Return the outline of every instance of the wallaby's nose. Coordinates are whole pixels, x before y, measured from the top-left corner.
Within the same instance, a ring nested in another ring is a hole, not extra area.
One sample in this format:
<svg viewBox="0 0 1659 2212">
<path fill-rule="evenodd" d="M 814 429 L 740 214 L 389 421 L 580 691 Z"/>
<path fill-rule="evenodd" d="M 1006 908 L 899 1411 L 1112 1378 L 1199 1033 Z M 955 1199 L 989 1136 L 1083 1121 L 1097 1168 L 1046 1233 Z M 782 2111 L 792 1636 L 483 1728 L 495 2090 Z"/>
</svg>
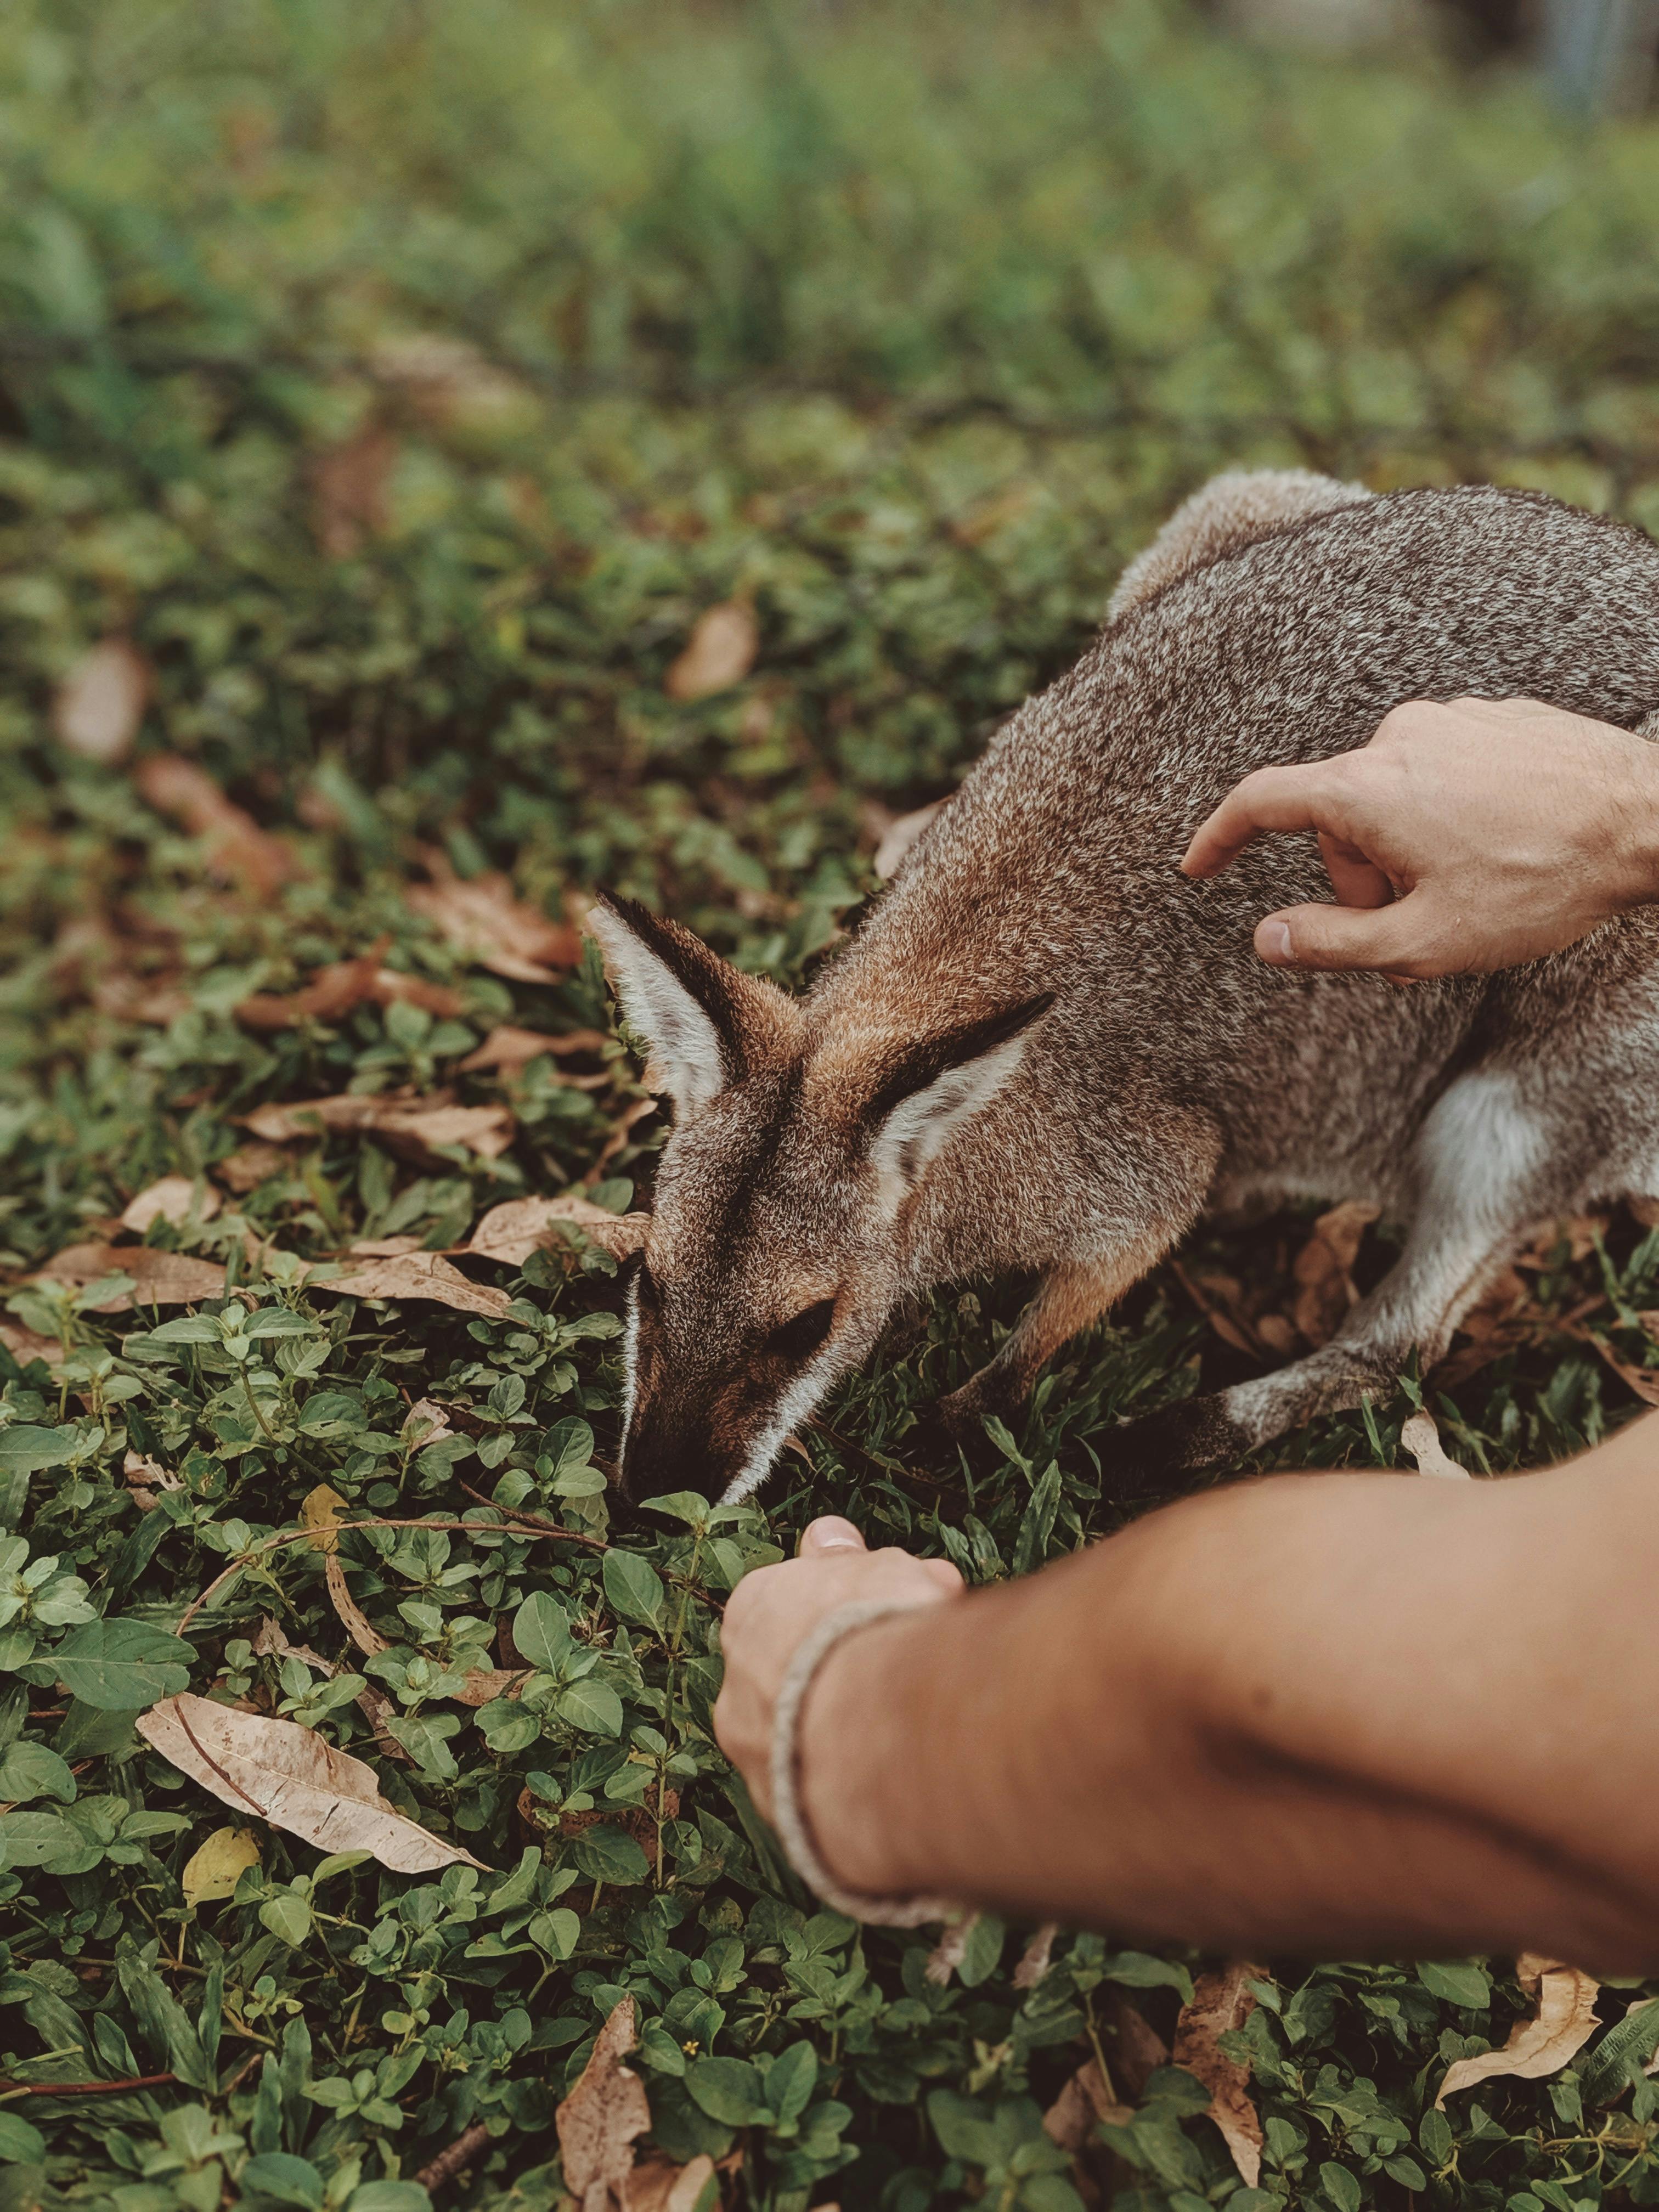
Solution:
<svg viewBox="0 0 1659 2212">
<path fill-rule="evenodd" d="M 620 1486 L 632 1503 L 678 1492 L 691 1491 L 714 1502 L 727 1488 L 736 1469 L 726 1464 L 726 1455 L 716 1451 L 706 1422 L 695 1419 L 678 1421 L 636 1415 L 624 1443 L 620 1468 Z"/>
</svg>

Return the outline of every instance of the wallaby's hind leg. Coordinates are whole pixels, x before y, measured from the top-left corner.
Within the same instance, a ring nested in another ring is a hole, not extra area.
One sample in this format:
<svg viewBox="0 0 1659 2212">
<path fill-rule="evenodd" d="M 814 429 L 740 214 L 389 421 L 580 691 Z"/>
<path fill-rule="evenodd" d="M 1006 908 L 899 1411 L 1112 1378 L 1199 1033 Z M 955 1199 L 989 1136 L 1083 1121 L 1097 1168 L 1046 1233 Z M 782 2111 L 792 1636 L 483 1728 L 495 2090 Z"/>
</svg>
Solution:
<svg viewBox="0 0 1659 2212">
<path fill-rule="evenodd" d="M 1442 1356 L 1457 1321 L 1533 1224 L 1578 1205 L 1600 1163 L 1577 1153 L 1568 1139 L 1573 1121 L 1528 1098 L 1515 1075 L 1495 1069 L 1464 1076 L 1439 1100 L 1428 1116 L 1416 1148 L 1418 1194 L 1404 1252 L 1382 1283 L 1354 1309 L 1332 1342 L 1286 1368 L 1133 1424 L 1123 1434 L 1121 1468 L 1128 1482 L 1226 1462 L 1320 1414 L 1356 1407 L 1367 1394 L 1389 1395 L 1415 1348 L 1425 1367 Z"/>
<path fill-rule="evenodd" d="M 1174 1240 L 1176 1230 L 1163 1227 L 1097 1259 L 1074 1261 L 1053 1267 L 1045 1274 L 1019 1321 L 994 1358 L 963 1385 L 939 1401 L 938 1413 L 950 1435 L 965 1443 L 977 1437 L 987 1415 L 1006 1418 L 1023 1405 L 1045 1362 L 1067 1341 L 1098 1317 L 1156 1263 Z"/>
</svg>

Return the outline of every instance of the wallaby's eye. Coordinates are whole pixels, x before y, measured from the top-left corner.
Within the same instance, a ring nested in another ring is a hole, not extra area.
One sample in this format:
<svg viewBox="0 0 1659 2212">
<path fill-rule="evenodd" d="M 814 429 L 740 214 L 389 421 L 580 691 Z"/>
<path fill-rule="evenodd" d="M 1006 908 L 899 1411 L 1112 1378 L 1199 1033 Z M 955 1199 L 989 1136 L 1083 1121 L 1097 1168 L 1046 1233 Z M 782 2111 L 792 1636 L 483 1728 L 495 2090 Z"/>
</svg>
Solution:
<svg viewBox="0 0 1659 2212">
<path fill-rule="evenodd" d="M 808 1307 L 773 1331 L 767 1340 L 767 1351 L 795 1363 L 805 1359 L 821 1346 L 830 1332 L 834 1316 L 835 1300 L 828 1297 Z"/>
</svg>

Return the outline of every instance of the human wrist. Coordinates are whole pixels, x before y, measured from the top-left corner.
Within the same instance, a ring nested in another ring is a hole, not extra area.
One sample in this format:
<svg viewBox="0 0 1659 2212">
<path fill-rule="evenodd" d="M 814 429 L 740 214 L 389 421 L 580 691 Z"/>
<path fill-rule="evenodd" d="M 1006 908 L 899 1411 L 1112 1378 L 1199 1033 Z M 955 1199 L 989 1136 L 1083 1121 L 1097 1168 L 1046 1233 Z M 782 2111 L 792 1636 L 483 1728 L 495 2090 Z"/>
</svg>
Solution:
<svg viewBox="0 0 1659 2212">
<path fill-rule="evenodd" d="M 1659 902 L 1659 742 L 1633 738 L 1610 842 L 1613 862 L 1609 908 L 1614 913 Z"/>
<path fill-rule="evenodd" d="M 914 1679 L 945 1607 L 927 1605 L 888 1616 L 838 1639 L 817 1668 L 799 1709 L 795 1734 L 796 1772 L 800 1811 L 823 1863 L 846 1892 L 873 1899 L 898 1897 L 932 1887 L 934 1880 L 915 1835 L 914 1783 L 920 1748 L 910 1717 Z"/>
</svg>

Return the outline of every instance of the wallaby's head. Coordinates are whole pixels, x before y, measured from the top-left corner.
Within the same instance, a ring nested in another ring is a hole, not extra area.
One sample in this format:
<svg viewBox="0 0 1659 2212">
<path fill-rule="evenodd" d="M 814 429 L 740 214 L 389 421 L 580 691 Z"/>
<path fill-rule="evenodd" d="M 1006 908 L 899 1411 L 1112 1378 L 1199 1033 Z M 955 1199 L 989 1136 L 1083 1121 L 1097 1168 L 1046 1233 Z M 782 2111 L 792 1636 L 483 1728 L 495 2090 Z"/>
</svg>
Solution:
<svg viewBox="0 0 1659 2212">
<path fill-rule="evenodd" d="M 675 1126 L 661 1158 L 649 1231 L 629 1279 L 621 1486 L 633 1498 L 690 1488 L 712 1498 L 743 1497 L 762 1482 L 785 1438 L 872 1349 L 908 1282 L 906 1217 L 955 1135 L 1015 1074 L 1030 1025 L 1051 1004 L 1048 995 L 937 1030 L 871 1006 L 854 1024 L 730 967 L 690 931 L 622 899 L 603 897 L 589 915 L 626 1024 L 649 1048 L 646 1082 L 671 1098 Z"/>
</svg>

